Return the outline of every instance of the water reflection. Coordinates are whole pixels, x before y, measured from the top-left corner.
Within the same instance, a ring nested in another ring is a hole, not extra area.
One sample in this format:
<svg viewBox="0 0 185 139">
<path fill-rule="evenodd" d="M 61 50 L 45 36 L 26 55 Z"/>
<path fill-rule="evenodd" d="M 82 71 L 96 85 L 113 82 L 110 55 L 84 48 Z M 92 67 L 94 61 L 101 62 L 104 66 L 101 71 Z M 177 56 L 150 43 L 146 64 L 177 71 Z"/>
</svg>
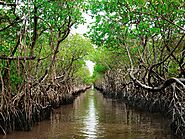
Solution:
<svg viewBox="0 0 185 139">
<path fill-rule="evenodd" d="M 169 127 L 168 122 L 156 114 L 142 113 L 134 110 L 128 107 L 123 103 L 119 103 L 114 100 L 104 98 L 101 94 L 94 90 L 89 90 L 76 99 L 74 103 L 69 105 L 62 106 L 59 109 L 55 110 L 50 119 L 50 120 L 39 123 L 39 125 L 35 126 L 32 131 L 28 132 L 16 132 L 5 137 L 0 136 L 0 138 L 7 139 L 69 139 L 176 139 L 171 134 Z"/>
<path fill-rule="evenodd" d="M 86 111 L 87 114 L 86 115 L 83 122 L 84 122 L 84 126 L 81 130 L 81 131 L 85 136 L 89 138 L 93 138 L 97 137 L 98 121 L 96 114 L 96 110 L 94 102 L 94 95 L 91 93 L 93 93 L 92 91 L 88 93 L 90 93 L 89 95 L 91 96 L 87 99 L 89 99 L 88 102 L 89 100 L 88 109 Z"/>
</svg>

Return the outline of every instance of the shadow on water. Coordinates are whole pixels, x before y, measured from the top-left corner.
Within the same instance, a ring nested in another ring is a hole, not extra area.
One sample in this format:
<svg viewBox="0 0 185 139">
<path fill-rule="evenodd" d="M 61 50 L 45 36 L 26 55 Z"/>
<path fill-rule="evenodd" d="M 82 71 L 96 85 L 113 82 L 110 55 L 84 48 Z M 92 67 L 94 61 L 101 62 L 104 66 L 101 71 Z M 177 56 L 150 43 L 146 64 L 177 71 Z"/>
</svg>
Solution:
<svg viewBox="0 0 185 139">
<path fill-rule="evenodd" d="M 41 122 L 36 126 L 29 132 L 15 132 L 5 137 L 0 136 L 0 138 L 7 139 L 97 139 L 101 138 L 108 139 L 176 139 L 171 134 L 167 119 L 166 121 L 157 114 L 152 114 L 139 112 L 127 107 L 124 103 L 116 102 L 115 100 L 103 98 L 103 96 L 95 90 L 90 89 L 76 99 L 74 103 L 69 105 L 65 105 L 58 109 L 54 111 L 50 118 L 50 120 Z"/>
</svg>

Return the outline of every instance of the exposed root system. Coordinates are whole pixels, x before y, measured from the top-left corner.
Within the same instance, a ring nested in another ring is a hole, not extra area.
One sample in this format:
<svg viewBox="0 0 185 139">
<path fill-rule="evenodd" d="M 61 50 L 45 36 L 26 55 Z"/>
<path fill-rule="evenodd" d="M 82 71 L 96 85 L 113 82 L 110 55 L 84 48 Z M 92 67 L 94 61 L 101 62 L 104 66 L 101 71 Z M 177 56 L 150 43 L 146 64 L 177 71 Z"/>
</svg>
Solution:
<svg viewBox="0 0 185 139">
<path fill-rule="evenodd" d="M 30 92 L 27 91 L 19 93 L 19 94 L 13 97 L 9 101 L 7 98 L 3 98 L 4 100 L 3 106 L 1 106 L 0 115 L 0 133 L 5 135 L 10 132 L 17 130 L 27 131 L 31 130 L 34 125 L 43 120 L 49 118 L 53 108 L 58 108 L 60 105 L 72 103 L 76 96 L 80 93 L 84 91 L 90 87 L 88 86 L 84 86 L 72 87 L 67 89 L 67 86 L 47 85 L 42 85 L 40 84 L 33 88 L 31 88 Z"/>
<path fill-rule="evenodd" d="M 100 83 L 95 84 L 95 88 L 101 91 L 105 96 L 113 98 L 121 99 L 125 101 L 130 105 L 138 109 L 153 112 L 159 112 L 168 117 L 171 119 L 171 128 L 174 134 L 179 136 L 183 138 L 185 138 L 185 98 L 184 89 L 182 85 L 172 82 L 171 82 L 167 85 L 165 81 L 164 84 L 167 86 L 160 90 L 154 90 L 145 88 L 136 82 L 130 82 L 126 84 L 123 84 L 118 87 L 118 83 L 116 86 L 116 82 L 112 82 L 107 80 L 105 80 Z M 183 84 L 183 80 L 181 83 Z M 176 79 L 179 81 L 181 80 Z"/>
</svg>

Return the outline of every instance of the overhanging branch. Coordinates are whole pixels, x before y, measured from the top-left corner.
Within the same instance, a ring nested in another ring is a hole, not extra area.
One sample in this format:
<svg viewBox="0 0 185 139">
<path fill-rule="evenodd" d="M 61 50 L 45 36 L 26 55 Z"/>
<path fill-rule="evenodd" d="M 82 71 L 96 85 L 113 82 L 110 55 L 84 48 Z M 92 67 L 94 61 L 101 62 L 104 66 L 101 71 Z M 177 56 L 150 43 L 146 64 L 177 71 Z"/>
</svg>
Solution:
<svg viewBox="0 0 185 139">
<path fill-rule="evenodd" d="M 164 82 L 164 83 L 158 86 L 152 87 L 145 84 L 144 84 L 135 78 L 133 71 L 133 69 L 131 69 L 130 74 L 131 79 L 138 85 L 144 89 L 154 92 L 160 91 L 164 89 L 174 83 L 176 83 L 182 86 L 185 91 L 185 79 L 183 78 L 177 78 L 173 77 L 168 79 L 165 81 Z"/>
<path fill-rule="evenodd" d="M 34 56 L 26 57 L 22 56 L 16 57 L 11 56 L 9 57 L 0 56 L 0 59 L 5 60 L 35 60 L 36 57 Z"/>
</svg>

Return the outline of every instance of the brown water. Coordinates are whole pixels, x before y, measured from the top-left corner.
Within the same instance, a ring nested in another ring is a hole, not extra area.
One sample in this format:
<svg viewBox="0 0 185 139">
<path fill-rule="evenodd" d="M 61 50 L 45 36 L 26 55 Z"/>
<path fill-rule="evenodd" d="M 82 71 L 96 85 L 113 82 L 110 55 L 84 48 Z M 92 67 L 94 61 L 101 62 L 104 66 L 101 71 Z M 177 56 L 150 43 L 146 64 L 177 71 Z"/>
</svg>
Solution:
<svg viewBox="0 0 185 139">
<path fill-rule="evenodd" d="M 5 137 L 0 136 L 0 138 L 7 139 L 175 139 L 175 137 L 171 135 L 169 127 L 168 122 L 156 114 L 143 113 L 139 112 L 127 107 L 124 103 L 119 103 L 111 99 L 107 99 L 103 98 L 101 94 L 94 90 L 88 90 L 87 92 L 78 97 L 73 104 L 63 106 L 59 109 L 55 110 L 50 119 L 51 120 L 40 122 L 39 125 L 35 126 L 32 131 L 28 132 L 15 132 Z"/>
</svg>

